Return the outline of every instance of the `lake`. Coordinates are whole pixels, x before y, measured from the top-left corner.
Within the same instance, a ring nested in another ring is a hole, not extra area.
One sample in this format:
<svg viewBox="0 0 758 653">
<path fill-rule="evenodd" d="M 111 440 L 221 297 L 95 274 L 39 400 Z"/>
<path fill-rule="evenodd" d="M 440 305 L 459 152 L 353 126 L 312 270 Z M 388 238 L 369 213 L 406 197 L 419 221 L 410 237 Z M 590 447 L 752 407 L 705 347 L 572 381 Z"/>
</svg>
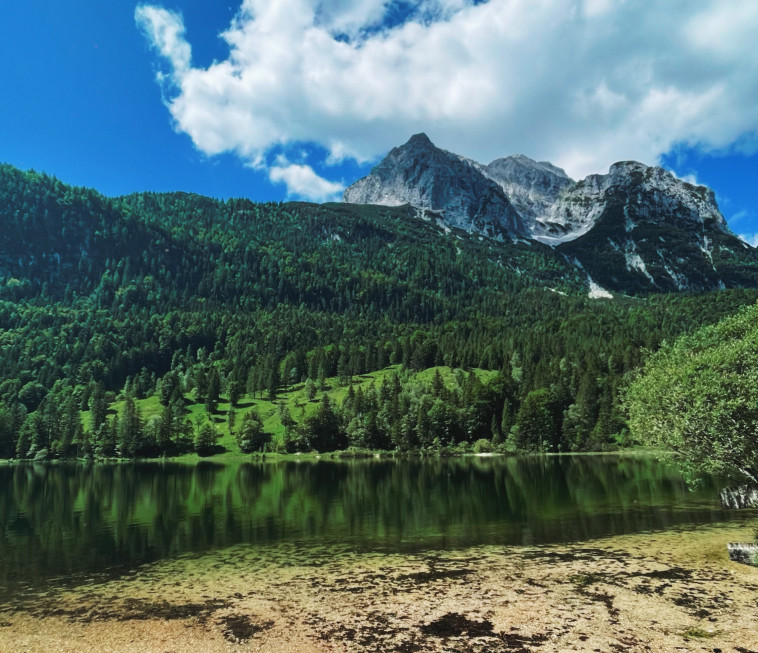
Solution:
<svg viewBox="0 0 758 653">
<path fill-rule="evenodd" d="M 674 468 L 649 457 L 630 455 L 590 455 L 584 456 L 475 457 L 423 460 L 281 461 L 228 464 L 135 463 L 131 464 L 55 465 L 19 464 L 0 466 L 0 591 L 7 595 L 56 583 L 76 583 L 97 574 L 118 575 L 150 562 L 239 545 L 261 546 L 288 542 L 302 547 L 337 545 L 361 552 L 401 553 L 453 549 L 479 545 L 527 545 L 582 541 L 602 537 L 745 519 L 745 514 L 721 511 L 716 484 L 705 484 L 692 492 Z"/>
</svg>

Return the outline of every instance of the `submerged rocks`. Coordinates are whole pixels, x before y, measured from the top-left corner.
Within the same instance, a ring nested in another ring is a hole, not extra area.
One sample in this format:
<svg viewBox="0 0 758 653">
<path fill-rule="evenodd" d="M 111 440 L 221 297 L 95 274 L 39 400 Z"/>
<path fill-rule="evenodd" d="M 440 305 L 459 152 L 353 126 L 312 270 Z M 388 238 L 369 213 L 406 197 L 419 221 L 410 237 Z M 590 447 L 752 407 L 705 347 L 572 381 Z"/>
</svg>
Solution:
<svg viewBox="0 0 758 653">
<path fill-rule="evenodd" d="M 744 485 L 735 487 L 722 489 L 720 493 L 722 508 L 726 510 L 737 509 L 755 508 L 758 507 L 758 487 L 751 485 Z M 758 543 L 728 543 L 727 547 L 730 560 L 740 563 L 754 566 L 758 566 Z"/>
</svg>

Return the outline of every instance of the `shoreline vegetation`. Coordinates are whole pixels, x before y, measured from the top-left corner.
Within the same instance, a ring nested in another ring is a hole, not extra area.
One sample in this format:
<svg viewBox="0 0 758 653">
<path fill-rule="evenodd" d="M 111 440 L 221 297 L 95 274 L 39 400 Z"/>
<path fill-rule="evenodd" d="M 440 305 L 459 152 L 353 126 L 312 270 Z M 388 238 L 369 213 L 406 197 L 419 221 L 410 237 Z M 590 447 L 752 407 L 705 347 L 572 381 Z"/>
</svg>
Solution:
<svg viewBox="0 0 758 653">
<path fill-rule="evenodd" d="M 559 390 L 531 393 L 521 401 L 516 398 L 520 367 L 506 376 L 498 371 L 437 366 L 413 372 L 397 364 L 372 373 L 325 378 L 317 385 L 309 380 L 274 390 L 222 396 L 219 378 L 204 381 L 187 394 L 177 374 L 169 373 L 151 392 L 135 390 L 136 382 L 128 384 L 120 394 L 103 393 L 53 409 L 47 403 L 28 415 L 17 435 L 15 450 L 17 459 L 38 460 L 180 459 L 187 456 L 213 460 L 239 455 L 325 455 L 348 458 L 403 455 L 442 456 L 474 454 L 558 453 L 564 451 L 611 450 L 630 445 L 624 428 L 612 441 L 568 442 L 570 418 L 558 419 L 564 408 Z M 205 376 L 203 365 L 197 375 Z"/>
<path fill-rule="evenodd" d="M 647 457 L 652 456 L 662 460 L 670 459 L 674 462 L 678 455 L 671 452 L 640 446 L 634 446 L 621 449 L 598 451 L 572 452 L 491 452 L 477 453 L 446 448 L 441 451 L 418 451 L 352 450 L 348 449 L 321 453 L 316 451 L 291 453 L 271 452 L 255 452 L 247 454 L 240 452 L 226 452 L 202 456 L 193 452 L 178 456 L 119 458 L 77 458 L 40 460 L 36 461 L 27 459 L 0 459 L 0 465 L 27 465 L 31 464 L 58 465 L 76 464 L 87 465 L 127 465 L 133 463 L 178 464 L 226 464 L 299 461 L 308 462 L 324 461 L 339 462 L 380 460 L 386 461 L 391 460 L 463 458 L 503 458 L 516 456 L 525 457 L 537 457 L 634 456 Z"/>
<path fill-rule="evenodd" d="M 241 199 L 219 201 L 185 193 L 142 193 L 110 199 L 90 189 L 71 187 L 49 176 L 0 165 L 0 197 L 8 227 L 1 236 L 0 323 L 4 356 L 0 358 L 0 458 L 144 457 L 199 451 L 328 451 L 352 448 L 401 451 L 471 445 L 511 451 L 583 451 L 622 447 L 632 443 L 621 398 L 625 382 L 661 344 L 716 321 L 756 301 L 755 265 L 742 266 L 733 251 L 713 250 L 728 266 L 727 289 L 710 292 L 656 293 L 634 283 L 608 300 L 589 297 L 585 274 L 545 244 L 490 240 L 458 229 L 446 234 L 434 221 L 417 220 L 412 208 L 293 202 L 260 204 Z M 435 389 L 434 369 L 444 378 Z M 294 387 L 304 394 L 290 402 Z M 618 263 L 619 251 L 607 252 Z"/>
</svg>

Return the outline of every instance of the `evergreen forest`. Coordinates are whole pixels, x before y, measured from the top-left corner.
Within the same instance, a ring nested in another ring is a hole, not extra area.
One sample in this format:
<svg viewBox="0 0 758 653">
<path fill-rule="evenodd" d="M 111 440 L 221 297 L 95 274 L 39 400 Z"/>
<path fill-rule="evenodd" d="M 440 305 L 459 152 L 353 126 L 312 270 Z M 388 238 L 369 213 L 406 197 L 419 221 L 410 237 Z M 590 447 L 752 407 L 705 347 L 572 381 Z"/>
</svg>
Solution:
<svg viewBox="0 0 758 653">
<path fill-rule="evenodd" d="M 216 200 L 185 193 L 143 193 L 110 199 L 90 189 L 67 186 L 53 177 L 0 165 L 0 458 L 32 459 L 153 456 L 230 451 L 324 452 L 349 449 L 357 451 L 583 451 L 634 445 L 620 397 L 629 377 L 664 343 L 732 314 L 758 300 L 758 289 L 738 288 L 709 293 L 615 295 L 613 299 L 590 299 L 583 272 L 548 247 L 532 241 L 502 242 L 440 227 L 432 220 L 419 219 L 414 209 L 339 204 L 255 203 L 246 199 Z"/>
</svg>

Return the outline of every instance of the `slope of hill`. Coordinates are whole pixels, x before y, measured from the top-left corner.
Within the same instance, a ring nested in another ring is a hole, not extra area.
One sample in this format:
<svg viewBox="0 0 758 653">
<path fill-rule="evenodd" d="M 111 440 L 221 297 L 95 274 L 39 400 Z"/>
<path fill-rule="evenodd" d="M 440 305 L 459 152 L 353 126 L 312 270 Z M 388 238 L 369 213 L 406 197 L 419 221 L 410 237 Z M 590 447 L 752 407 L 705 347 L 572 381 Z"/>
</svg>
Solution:
<svg viewBox="0 0 758 653">
<path fill-rule="evenodd" d="M 411 207 L 252 203 L 247 200 L 218 201 L 190 194 L 142 194 L 108 199 L 91 190 L 69 187 L 48 176 L 4 166 L 0 168 L 0 406 L 0 457 L 46 450 L 50 456 L 89 451 L 106 451 L 114 432 L 126 432 L 106 410 L 116 399 L 142 401 L 156 395 L 173 408 L 171 420 L 185 417 L 193 405 L 211 403 L 207 415 L 218 415 L 214 397 L 276 396 L 285 388 L 335 377 L 342 380 L 397 365 L 412 373 L 436 366 L 497 371 L 497 386 L 477 389 L 458 413 L 423 402 L 410 387 L 396 393 L 399 403 L 378 422 L 383 405 L 365 404 L 361 410 L 334 409 L 346 434 L 353 419 L 352 430 L 400 447 L 419 440 L 431 413 L 442 445 L 498 433 L 528 447 L 566 450 L 605 446 L 623 437 L 624 421 L 616 395 L 626 373 L 639 365 L 645 349 L 655 349 L 662 340 L 717 319 L 758 298 L 754 290 L 734 290 L 702 295 L 663 295 L 598 302 L 587 297 L 586 271 L 570 264 L 562 253 L 536 242 L 498 241 L 417 218 Z M 78 434 L 75 415 L 94 407 L 99 419 Z M 122 456 L 137 453 L 125 441 Z"/>
</svg>

